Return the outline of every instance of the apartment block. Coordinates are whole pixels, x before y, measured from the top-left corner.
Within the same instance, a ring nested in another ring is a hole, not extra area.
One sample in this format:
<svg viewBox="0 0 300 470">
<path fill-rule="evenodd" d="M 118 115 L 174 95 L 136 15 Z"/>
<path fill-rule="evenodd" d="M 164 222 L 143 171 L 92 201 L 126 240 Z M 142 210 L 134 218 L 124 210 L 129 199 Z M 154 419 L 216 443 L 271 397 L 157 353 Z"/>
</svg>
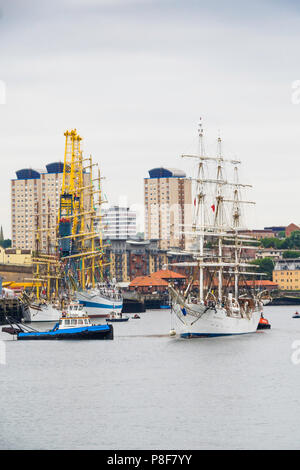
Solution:
<svg viewBox="0 0 300 470">
<path fill-rule="evenodd" d="M 11 212 L 12 234 L 12 248 L 36 250 L 36 236 L 38 233 L 38 238 L 39 250 L 44 251 L 55 249 L 56 245 L 56 230 L 57 220 L 60 204 L 60 198 L 62 187 L 64 165 L 61 161 L 47 164 L 45 169 L 40 170 L 28 169 L 22 169 L 16 172 L 17 179 L 11 180 Z M 84 206 L 85 210 L 89 210 L 90 206 L 90 189 L 83 190 Z M 83 179 L 85 188 L 90 186 L 90 173 L 86 172 Z"/>
<path fill-rule="evenodd" d="M 177 169 L 160 167 L 149 170 L 149 178 L 144 178 L 144 196 L 145 218 L 145 239 L 159 239 L 159 249 L 168 249 L 171 247 L 187 248 L 188 240 L 182 232 L 191 229 L 192 221 L 192 184 L 190 179 L 186 178 L 186 174 L 182 171 Z"/>
<path fill-rule="evenodd" d="M 16 172 L 17 178 L 11 181 L 11 211 L 12 233 L 12 248 L 17 248 L 34 250 L 36 247 L 36 233 L 35 229 L 39 227 L 39 248 L 46 251 L 50 236 L 52 243 L 56 236 L 56 221 L 62 184 L 63 170 L 63 163 L 59 162 L 47 164 L 45 170 L 23 169 Z"/>
<path fill-rule="evenodd" d="M 273 273 L 273 282 L 275 282 L 281 290 L 300 290 L 300 259 L 284 259 L 276 261 Z"/>
<path fill-rule="evenodd" d="M 134 237 L 136 234 L 136 213 L 132 211 L 127 207 L 112 206 L 104 212 L 103 217 L 103 230 L 104 238 L 111 239 L 128 239 Z"/>
</svg>

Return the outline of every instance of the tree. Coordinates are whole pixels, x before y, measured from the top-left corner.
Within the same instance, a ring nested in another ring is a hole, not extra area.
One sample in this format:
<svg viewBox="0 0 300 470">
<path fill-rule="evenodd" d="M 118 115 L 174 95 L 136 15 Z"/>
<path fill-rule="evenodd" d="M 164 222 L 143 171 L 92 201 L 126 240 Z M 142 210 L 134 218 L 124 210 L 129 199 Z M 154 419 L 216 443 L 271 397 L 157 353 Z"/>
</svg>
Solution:
<svg viewBox="0 0 300 470">
<path fill-rule="evenodd" d="M 264 279 L 272 280 L 272 278 L 274 267 L 274 263 L 272 259 L 268 257 L 265 257 L 267 258 L 253 260 L 252 263 L 252 264 L 257 265 L 257 268 L 256 268 L 258 272 L 262 272 L 266 274 L 266 276 L 264 276 Z"/>
<path fill-rule="evenodd" d="M 11 241 L 10 239 L 6 239 L 4 240 L 0 240 L 0 246 L 4 248 L 5 249 L 11 247 Z"/>
<path fill-rule="evenodd" d="M 283 253 L 283 258 L 299 258 L 300 256 L 300 252 L 298 251 L 287 251 Z"/>
<path fill-rule="evenodd" d="M 300 248 L 300 231 L 293 231 L 290 236 L 289 239 L 291 240 L 293 248 Z"/>
</svg>

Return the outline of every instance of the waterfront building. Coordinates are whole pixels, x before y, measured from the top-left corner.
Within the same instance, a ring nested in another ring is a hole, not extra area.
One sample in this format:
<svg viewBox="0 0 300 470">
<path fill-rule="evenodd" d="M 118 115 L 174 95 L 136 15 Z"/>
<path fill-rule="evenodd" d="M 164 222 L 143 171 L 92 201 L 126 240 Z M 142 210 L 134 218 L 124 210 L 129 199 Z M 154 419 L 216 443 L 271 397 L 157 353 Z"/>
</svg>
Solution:
<svg viewBox="0 0 300 470">
<path fill-rule="evenodd" d="M 264 230 L 270 231 L 271 230 L 274 234 L 274 236 L 278 237 L 280 233 L 285 233 L 286 227 L 284 226 L 273 226 L 269 227 L 264 227 Z"/>
<path fill-rule="evenodd" d="M 276 260 L 282 259 L 283 253 L 290 250 L 279 249 L 271 248 L 264 248 L 258 247 L 256 250 L 256 259 L 271 258 L 275 261 Z"/>
<path fill-rule="evenodd" d="M 161 270 L 151 274 L 147 276 L 140 276 L 135 278 L 130 282 L 129 286 L 129 290 L 132 290 L 143 293 L 153 293 L 155 292 L 168 293 L 168 286 L 170 281 L 179 287 L 184 287 L 186 283 L 187 278 L 186 276 L 176 272 L 168 270 Z"/>
<path fill-rule="evenodd" d="M 5 249 L 2 247 L 0 247 L 0 264 L 5 264 L 24 266 L 31 266 L 32 264 L 32 255 L 31 250 L 25 249 L 17 249 L 9 248 Z"/>
<path fill-rule="evenodd" d="M 105 267 L 105 276 L 109 278 L 114 278 L 119 282 L 129 282 L 139 276 L 147 276 L 162 269 L 169 264 L 176 263 L 180 263 L 184 261 L 189 261 L 192 259 L 191 255 L 182 253 L 178 250 L 169 251 L 159 249 L 159 240 L 139 240 L 113 239 L 111 240 L 104 240 L 105 250 L 105 262 L 108 263 Z M 185 275 L 189 268 L 181 267 L 177 269 L 180 273 Z"/>
<path fill-rule="evenodd" d="M 266 238 L 273 238 L 276 236 L 275 232 L 270 229 L 256 229 L 252 230 L 242 230 L 238 232 L 242 235 L 243 235 L 258 239 L 258 240 Z"/>
<path fill-rule="evenodd" d="M 300 227 L 297 225 L 293 223 L 291 223 L 287 226 L 279 226 L 265 227 L 264 231 L 265 230 L 271 230 L 277 238 L 283 231 L 285 233 L 285 237 L 289 237 L 293 231 L 300 231 Z"/>
<path fill-rule="evenodd" d="M 188 248 L 189 241 L 182 232 L 191 228 L 192 222 L 192 180 L 188 179 L 183 171 L 177 169 L 160 167 L 149 170 L 149 178 L 144 178 L 144 196 L 145 218 L 145 239 L 159 239 L 159 249 L 168 249 L 172 247 Z"/>
<path fill-rule="evenodd" d="M 285 230 L 285 236 L 288 237 L 292 234 L 292 232 L 296 231 L 300 231 L 300 227 L 297 225 L 293 223 L 292 223 L 288 225 Z"/>
<path fill-rule="evenodd" d="M 133 238 L 136 234 L 136 213 L 127 207 L 112 206 L 108 210 L 104 211 L 102 220 L 103 226 L 103 237 L 110 240 L 115 239 L 128 239 Z"/>
<path fill-rule="evenodd" d="M 167 259 L 165 253 L 160 253 L 157 240 L 138 240 L 116 239 L 112 239 L 110 240 L 104 240 L 104 245 L 106 245 L 106 259 L 110 264 L 106 266 L 106 277 L 114 278 L 119 282 L 128 282 L 138 276 L 144 276 L 162 267 L 166 263 Z"/>
<path fill-rule="evenodd" d="M 48 232 L 52 240 L 55 239 L 56 233 L 55 227 L 56 223 L 55 215 L 57 214 L 59 205 L 59 199 L 62 183 L 63 163 L 59 162 L 47 165 L 45 170 L 22 169 L 16 172 L 17 178 L 11 181 L 11 209 L 12 231 L 12 248 L 17 248 L 35 250 L 35 228 L 39 226 L 40 250 L 47 249 L 47 231 L 42 229 L 53 228 Z M 53 211 L 51 215 L 49 209 Z"/>
<path fill-rule="evenodd" d="M 281 290 L 300 290 L 300 257 L 295 259 L 282 259 L 276 261 L 273 273 L 273 282 L 275 282 Z"/>
</svg>

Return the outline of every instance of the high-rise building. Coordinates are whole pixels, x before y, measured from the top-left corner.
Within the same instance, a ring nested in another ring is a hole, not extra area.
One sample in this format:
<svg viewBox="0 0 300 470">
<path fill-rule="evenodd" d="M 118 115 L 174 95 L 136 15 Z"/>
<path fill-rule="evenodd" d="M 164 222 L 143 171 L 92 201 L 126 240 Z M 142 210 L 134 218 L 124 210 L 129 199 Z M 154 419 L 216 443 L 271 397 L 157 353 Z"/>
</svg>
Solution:
<svg viewBox="0 0 300 470">
<path fill-rule="evenodd" d="M 155 168 L 149 171 L 149 178 L 144 178 L 144 195 L 145 217 L 145 239 L 159 239 L 159 249 L 168 249 L 171 247 L 187 248 L 188 240 L 182 232 L 185 230 L 191 230 L 192 220 L 192 181 L 188 179 L 183 171 L 171 168 Z"/>
<path fill-rule="evenodd" d="M 55 228 L 61 190 L 63 173 L 63 163 L 59 162 L 47 164 L 46 170 L 23 169 L 16 172 L 17 178 L 11 181 L 11 210 L 12 232 L 12 248 L 35 249 L 36 234 L 35 229 L 39 227 L 39 247 L 42 251 L 47 249 L 47 239 L 55 240 L 56 234 Z"/>
<path fill-rule="evenodd" d="M 136 213 L 132 211 L 127 207 L 112 206 L 104 212 L 102 221 L 103 223 L 103 230 L 104 238 L 109 239 L 128 239 L 134 237 L 136 234 Z"/>
<path fill-rule="evenodd" d="M 17 179 L 11 180 L 11 212 L 12 234 L 12 248 L 28 249 L 32 250 L 36 249 L 36 235 L 39 234 L 39 250 L 44 251 L 55 247 L 56 239 L 56 226 L 62 186 L 64 164 L 61 162 L 56 162 L 46 165 L 46 170 L 23 169 L 16 172 Z M 90 184 L 90 174 L 85 172 L 84 179 L 84 185 Z M 84 190 L 84 197 L 86 201 L 85 207 L 88 207 L 88 190 Z"/>
</svg>

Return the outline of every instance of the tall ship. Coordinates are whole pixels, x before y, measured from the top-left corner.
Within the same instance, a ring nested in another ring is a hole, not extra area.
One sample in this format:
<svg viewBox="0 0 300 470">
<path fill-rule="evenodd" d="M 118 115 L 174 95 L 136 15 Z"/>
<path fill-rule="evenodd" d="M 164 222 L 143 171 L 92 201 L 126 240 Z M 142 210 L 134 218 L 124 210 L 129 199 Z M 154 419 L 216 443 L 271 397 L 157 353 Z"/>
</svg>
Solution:
<svg viewBox="0 0 300 470">
<path fill-rule="evenodd" d="M 101 206 L 107 201 L 102 199 L 100 168 L 93 161 L 92 156 L 84 157 L 81 148 L 81 138 L 75 129 L 65 132 L 65 150 L 62 185 L 56 226 L 50 226 L 50 207 L 48 207 L 49 219 L 47 228 L 39 227 L 40 214 L 39 208 L 36 209 L 36 246 L 33 259 L 34 275 L 32 280 L 35 284 L 34 291 L 29 295 L 23 294 L 22 299 L 24 306 L 24 316 L 26 321 L 35 322 L 46 321 L 58 321 L 61 315 L 62 309 L 74 300 L 78 301 L 90 318 L 96 317 L 106 317 L 111 313 L 120 314 L 123 306 L 123 300 L 114 280 L 104 279 L 104 268 L 108 263 L 105 259 L 105 247 L 102 240 L 102 215 Z M 45 230 L 48 235 L 48 247 L 45 253 L 40 251 L 40 234 Z M 56 233 L 56 240 L 51 239 L 50 234 L 55 229 Z"/>
<path fill-rule="evenodd" d="M 56 249 L 55 244 L 51 238 L 50 234 L 53 227 L 51 227 L 51 215 L 49 200 L 48 205 L 47 212 L 42 214 L 47 217 L 47 226 L 45 229 L 40 227 L 40 220 L 41 214 L 39 204 L 36 202 L 35 215 L 35 248 L 32 259 L 33 265 L 33 277 L 26 280 L 32 282 L 34 287 L 29 294 L 25 291 L 21 294 L 20 299 L 23 305 L 23 312 L 24 320 L 28 322 L 51 322 L 56 321 L 61 317 L 62 309 L 69 302 L 67 285 L 63 284 L 64 276 L 63 266 L 60 261 Z M 47 247 L 45 252 L 41 252 L 40 245 L 41 234 L 46 230 L 47 238 Z"/>
<path fill-rule="evenodd" d="M 108 264 L 105 260 L 105 255 L 102 237 L 102 215 L 101 206 L 107 201 L 102 198 L 101 180 L 102 180 L 99 167 L 96 175 L 94 170 L 97 164 L 93 163 L 92 156 L 84 158 L 80 146 L 81 138 L 75 130 L 65 132 L 65 145 L 64 170 L 58 222 L 58 247 L 60 259 L 64 264 L 66 281 L 71 288 L 76 298 L 91 318 L 96 317 L 106 317 L 112 312 L 120 314 L 123 306 L 123 300 L 120 292 L 117 288 L 115 280 L 104 279 L 103 270 L 104 266 Z"/>
<path fill-rule="evenodd" d="M 253 186 L 239 182 L 238 172 L 241 162 L 236 159 L 223 158 L 221 138 L 218 139 L 218 151 L 216 156 L 207 156 L 204 149 L 202 122 L 199 123 L 199 147 L 197 155 L 182 155 L 182 157 L 197 160 L 197 174 L 193 179 L 196 187 L 194 205 L 194 214 L 192 227 L 185 227 L 184 233 L 192 240 L 191 251 L 193 261 L 185 263 L 176 263 L 172 265 L 189 268 L 192 273 L 190 281 L 184 292 L 180 291 L 170 284 L 169 291 L 176 328 L 171 331 L 174 336 L 178 333 L 182 338 L 223 336 L 252 333 L 256 331 L 264 306 L 269 300 L 268 292 L 257 292 L 249 287 L 249 278 L 264 274 L 256 272 L 253 265 L 247 259 L 246 253 L 258 242 L 246 234 L 246 228 L 242 223 L 243 207 L 254 202 L 243 200 L 242 195 L 245 189 Z"/>
</svg>

